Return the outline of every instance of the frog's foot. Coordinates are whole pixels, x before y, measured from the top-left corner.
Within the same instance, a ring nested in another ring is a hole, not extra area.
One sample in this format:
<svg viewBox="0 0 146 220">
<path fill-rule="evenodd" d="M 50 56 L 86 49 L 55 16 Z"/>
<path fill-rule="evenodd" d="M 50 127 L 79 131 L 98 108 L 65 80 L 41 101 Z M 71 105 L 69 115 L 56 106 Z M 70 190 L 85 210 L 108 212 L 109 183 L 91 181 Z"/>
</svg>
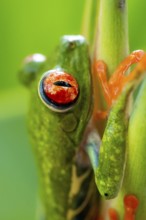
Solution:
<svg viewBox="0 0 146 220">
<path fill-rule="evenodd" d="M 146 53 L 142 50 L 135 50 L 137 51 L 133 51 L 128 57 L 124 59 L 117 69 L 113 74 L 109 80 L 109 87 L 112 94 L 113 101 L 114 99 L 115 101 L 120 94 L 125 84 L 133 80 L 137 77 L 138 77 L 139 73 L 144 71 L 145 69 L 146 71 Z M 129 75 L 125 75 L 126 73 L 126 72 L 132 64 L 136 64 L 134 63 L 138 63 L 138 64 L 135 68 Z"/>
<path fill-rule="evenodd" d="M 124 198 L 124 204 L 125 210 L 124 219 L 122 220 L 135 220 L 135 216 L 139 203 L 139 202 L 136 196 L 132 195 L 126 195 Z M 108 210 L 108 214 L 109 220 L 119 220 L 119 216 L 116 210 L 112 208 L 111 208 Z M 101 216 L 101 217 L 96 220 L 105 220 L 104 217 Z"/>
<path fill-rule="evenodd" d="M 128 82 L 133 80 L 137 78 L 137 76 L 138 78 L 140 74 L 146 71 L 146 53 L 145 53 L 142 58 L 141 60 L 133 70 L 134 71 L 130 72 L 130 74 L 124 77 L 123 78 L 123 86 Z"/>
<path fill-rule="evenodd" d="M 133 80 L 139 76 L 140 74 L 146 70 L 146 53 L 142 50 L 137 50 L 135 51 L 134 51 L 126 58 L 124 60 L 110 78 L 108 81 L 107 76 L 107 69 L 106 64 L 102 61 L 101 60 L 97 61 L 94 62 L 94 67 L 93 67 L 95 75 L 96 73 L 98 77 L 102 87 L 104 96 L 108 106 L 108 110 L 111 107 L 113 102 L 117 99 L 126 83 Z M 134 69 L 129 75 L 125 75 L 130 66 L 136 63 L 138 63 L 136 67 Z M 100 113 L 95 114 L 95 118 L 100 119 L 107 117 L 107 114 L 103 113 L 100 112 Z"/>
<path fill-rule="evenodd" d="M 105 119 L 108 117 L 108 110 L 106 111 L 98 111 L 93 114 L 93 120 L 96 121 L 100 120 Z"/>
<path fill-rule="evenodd" d="M 109 211 L 108 215 L 109 213 L 109 219 L 112 220 L 119 220 L 119 218 L 117 212 L 116 213 L 115 209 L 110 208 Z"/>
<path fill-rule="evenodd" d="M 131 195 L 126 195 L 124 199 L 125 212 L 124 219 L 125 220 L 135 220 L 135 216 L 137 208 L 138 208 L 139 202 L 137 198 L 135 197 L 137 196 Z"/>
<path fill-rule="evenodd" d="M 115 209 L 111 208 L 108 210 L 108 214 L 109 220 L 119 220 L 118 214 L 117 213 Z M 104 220 L 106 219 L 102 217 L 104 216 L 100 216 L 97 220 Z"/>
<path fill-rule="evenodd" d="M 124 220 L 135 220 L 135 216 L 137 208 L 138 208 L 139 202 L 137 198 L 135 197 L 137 196 L 131 195 L 126 195 L 124 198 L 124 205 L 125 209 Z M 111 208 L 110 210 L 109 208 L 109 219 L 112 220 L 119 220 L 118 214 L 117 214 L 116 210 Z"/>
</svg>

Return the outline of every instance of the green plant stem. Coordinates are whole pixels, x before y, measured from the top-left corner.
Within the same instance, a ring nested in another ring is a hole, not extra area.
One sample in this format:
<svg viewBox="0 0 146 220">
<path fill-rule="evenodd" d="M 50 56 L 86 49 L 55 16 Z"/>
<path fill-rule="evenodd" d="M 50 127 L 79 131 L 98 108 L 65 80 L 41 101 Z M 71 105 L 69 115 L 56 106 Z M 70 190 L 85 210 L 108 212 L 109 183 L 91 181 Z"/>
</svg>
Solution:
<svg viewBox="0 0 146 220">
<path fill-rule="evenodd" d="M 105 203 L 105 207 L 104 212 L 110 207 L 114 208 L 117 210 L 120 219 L 124 219 L 124 213 L 125 211 L 123 203 L 124 196 L 128 194 L 134 194 L 139 200 L 140 204 L 136 214 L 135 220 L 140 220 L 146 219 L 145 205 L 146 203 L 146 194 L 145 190 L 146 184 L 146 174 L 145 176 L 146 161 L 143 156 L 146 155 L 146 125 L 145 121 L 146 113 L 146 81 L 145 79 L 139 91 L 135 102 L 133 107 L 133 111 L 129 122 L 128 141 L 127 158 L 126 163 L 126 167 L 123 184 L 121 191 L 118 197 L 114 200 Z M 127 13 L 127 8 L 125 0 L 102 0 L 100 3 L 99 15 L 98 22 L 98 26 L 95 45 L 95 56 L 96 60 L 103 60 L 107 64 L 109 77 L 115 70 L 117 66 L 123 59 L 128 53 L 128 36 Z M 104 105 L 104 101 L 102 101 L 102 95 L 99 88 L 98 94 L 96 91 L 95 96 L 100 93 L 100 97 L 99 98 L 101 107 L 105 106 Z"/>
<path fill-rule="evenodd" d="M 95 30 L 96 25 L 98 12 L 99 6 L 99 0 L 86 0 L 84 10 L 82 23 L 81 28 L 81 34 L 86 37 L 86 38 L 90 44 L 91 45 L 93 44 L 94 36 L 95 36 L 95 32 L 96 28 Z"/>
<path fill-rule="evenodd" d="M 103 0 L 99 2 L 99 9 L 97 18 L 96 36 L 95 36 L 93 48 L 94 48 L 94 53 L 93 60 L 103 60 L 107 65 L 107 74 L 108 76 L 112 75 L 121 61 L 127 56 L 129 52 L 128 39 L 128 35 L 127 12 L 127 5 L 126 1 L 122 0 Z M 107 108 L 100 83 L 96 74 L 93 73 L 94 100 L 94 111 L 96 112 L 99 110 L 107 109 Z M 102 136 L 105 126 L 105 122 L 103 119 L 101 122 L 96 125 L 101 136 Z"/>
<path fill-rule="evenodd" d="M 95 45 L 95 58 L 99 60 L 99 59 L 104 61 L 107 65 L 108 67 L 108 71 L 109 77 L 113 72 L 117 66 L 129 52 L 128 41 L 128 34 L 127 13 L 127 5 L 125 0 L 102 0 L 101 2 L 100 0 L 100 5 L 98 22 L 98 26 Z"/>
</svg>

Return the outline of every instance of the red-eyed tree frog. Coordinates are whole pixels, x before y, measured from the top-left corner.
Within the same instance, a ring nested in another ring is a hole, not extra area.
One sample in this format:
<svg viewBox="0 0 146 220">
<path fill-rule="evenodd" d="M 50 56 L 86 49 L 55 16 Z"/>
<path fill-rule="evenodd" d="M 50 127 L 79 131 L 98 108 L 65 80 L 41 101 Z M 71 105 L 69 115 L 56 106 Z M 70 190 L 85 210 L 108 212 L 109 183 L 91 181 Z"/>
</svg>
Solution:
<svg viewBox="0 0 146 220">
<path fill-rule="evenodd" d="M 88 156 L 84 147 L 84 137 L 87 132 L 85 132 L 88 123 L 91 116 L 93 100 L 91 74 L 91 69 L 88 45 L 84 37 L 80 36 L 65 36 L 61 38 L 55 65 L 50 68 L 46 62 L 46 58 L 40 54 L 33 55 L 26 58 L 24 62 L 24 66 L 20 74 L 20 78 L 23 83 L 30 88 L 31 92 L 30 107 L 28 117 L 28 127 L 31 141 L 36 157 L 39 170 L 43 205 L 45 208 L 45 220 L 76 220 L 78 219 L 91 220 L 95 219 L 98 213 L 98 195 L 94 180 L 93 173 Z"/>
<path fill-rule="evenodd" d="M 90 57 L 89 58 L 88 44 L 83 36 L 78 35 L 76 36 L 65 36 L 61 39 L 56 60 L 54 66 L 50 67 L 47 63 L 45 55 L 35 54 L 26 58 L 20 76 L 21 81 L 30 88 L 31 94 L 30 105 L 28 117 L 28 127 L 31 141 L 36 157 L 39 170 L 41 191 L 43 204 L 45 208 L 45 220 L 94 220 L 98 218 L 99 214 L 99 194 L 96 188 L 95 183 L 100 192 L 106 199 L 110 199 L 116 196 L 120 188 L 124 172 L 126 149 L 126 137 L 128 117 L 125 116 L 129 95 L 133 87 L 128 85 L 122 93 L 122 90 L 127 82 L 134 79 L 137 75 L 138 70 L 143 72 L 145 56 L 144 51 L 135 51 L 127 58 L 123 62 L 107 83 L 106 74 L 106 64 L 102 61 L 98 61 L 94 63 L 94 74 L 98 74 L 104 93 L 110 112 L 107 124 L 101 144 L 99 152 L 100 139 L 97 132 L 91 126 L 87 126 L 92 113 L 93 99 Z M 130 75 L 124 77 L 124 74 L 132 63 L 138 62 L 142 61 Z M 106 117 L 108 112 L 100 113 L 100 117 Z M 110 220 L 116 220 L 112 216 Z M 114 211 L 109 212 L 114 214 Z"/>
</svg>

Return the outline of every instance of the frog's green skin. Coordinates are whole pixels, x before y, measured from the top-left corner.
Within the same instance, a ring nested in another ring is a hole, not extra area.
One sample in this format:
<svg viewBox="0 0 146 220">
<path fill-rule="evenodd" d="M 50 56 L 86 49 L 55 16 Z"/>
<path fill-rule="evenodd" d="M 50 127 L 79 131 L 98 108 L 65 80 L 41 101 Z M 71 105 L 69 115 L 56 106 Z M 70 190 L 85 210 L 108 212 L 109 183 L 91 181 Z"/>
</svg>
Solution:
<svg viewBox="0 0 146 220">
<path fill-rule="evenodd" d="M 38 94 L 38 84 L 44 72 L 49 70 L 45 68 L 39 72 L 34 82 L 31 81 L 29 86 L 31 91 L 30 107 L 28 117 L 28 122 L 29 132 L 34 151 L 36 155 L 40 175 L 41 183 L 42 197 L 46 213 L 46 220 L 94 220 L 97 213 L 96 200 L 93 195 L 96 195 L 96 192 L 92 174 L 87 155 L 83 149 L 79 147 L 82 140 L 84 132 L 91 115 L 92 109 L 92 99 L 90 67 L 90 62 L 88 52 L 88 46 L 85 39 L 81 36 L 64 36 L 61 40 L 58 51 L 56 66 L 51 69 L 59 68 L 73 75 L 79 84 L 79 97 L 73 108 L 64 113 L 51 111 L 47 106 L 43 104 Z"/>
<path fill-rule="evenodd" d="M 129 84 L 131 85 L 127 86 L 121 95 L 113 106 L 111 110 L 102 140 L 102 143 L 100 148 L 99 159 L 99 163 L 97 167 L 96 168 L 94 167 L 96 183 L 100 193 L 103 196 L 107 199 L 111 199 L 117 196 L 121 186 L 124 173 L 126 152 L 126 147 L 127 131 L 128 123 L 127 110 L 128 104 L 127 106 L 129 95 L 132 89 L 133 84 Z"/>
</svg>

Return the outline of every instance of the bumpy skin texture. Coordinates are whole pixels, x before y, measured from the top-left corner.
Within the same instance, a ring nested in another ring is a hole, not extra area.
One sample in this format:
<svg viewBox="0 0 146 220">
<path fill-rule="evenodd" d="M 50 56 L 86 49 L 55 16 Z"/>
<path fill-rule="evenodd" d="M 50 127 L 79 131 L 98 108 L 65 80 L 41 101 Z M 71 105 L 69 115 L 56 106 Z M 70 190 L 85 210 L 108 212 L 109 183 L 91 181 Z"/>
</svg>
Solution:
<svg viewBox="0 0 146 220">
<path fill-rule="evenodd" d="M 96 182 L 96 183 L 101 194 L 103 196 L 107 199 L 111 199 L 117 196 L 118 193 L 122 182 L 125 164 L 126 150 L 127 129 L 128 123 L 128 119 L 126 116 L 126 112 L 127 100 L 129 96 L 129 94 L 132 88 L 132 85 L 128 85 L 125 89 L 112 108 L 109 116 L 107 124 L 102 141 L 101 148 L 100 146 L 99 164 L 98 168 L 95 170 Z"/>
<path fill-rule="evenodd" d="M 81 141 L 87 124 L 91 114 L 92 106 L 92 99 L 90 67 L 90 62 L 88 54 L 88 47 L 85 39 L 81 36 L 64 36 L 61 40 L 58 52 L 58 56 L 55 68 L 59 68 L 75 77 L 79 85 L 79 97 L 77 102 L 72 109 L 67 112 L 62 113 L 58 112 L 54 112 L 45 106 L 40 99 L 38 95 L 38 83 L 44 72 L 49 70 L 47 69 L 41 71 L 36 79 L 31 86 L 31 96 L 29 113 L 28 118 L 28 122 L 29 132 L 34 151 L 36 155 L 41 181 L 42 197 L 46 212 L 46 220 L 76 220 L 80 218 L 80 220 L 91 219 L 93 220 L 96 212 L 92 211 L 92 216 L 89 216 L 90 211 L 90 207 L 95 207 L 95 200 L 93 205 L 91 199 L 93 191 L 89 190 L 92 184 L 92 172 L 85 154 L 84 150 L 79 150 L 79 146 Z M 93 183 L 92 189 L 94 189 L 94 185 Z"/>
</svg>

